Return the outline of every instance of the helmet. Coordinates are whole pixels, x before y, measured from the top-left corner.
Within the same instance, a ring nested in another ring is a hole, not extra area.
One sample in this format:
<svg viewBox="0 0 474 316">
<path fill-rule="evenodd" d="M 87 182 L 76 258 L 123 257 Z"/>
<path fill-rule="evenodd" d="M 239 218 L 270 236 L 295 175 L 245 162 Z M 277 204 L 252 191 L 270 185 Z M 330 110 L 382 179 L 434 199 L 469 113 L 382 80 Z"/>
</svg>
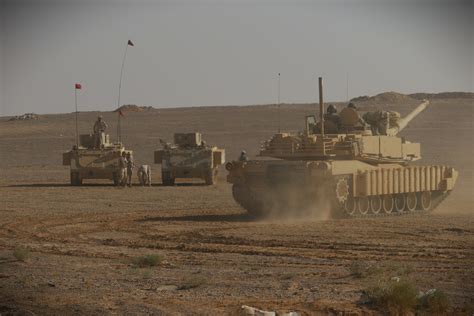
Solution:
<svg viewBox="0 0 474 316">
<path fill-rule="evenodd" d="M 244 150 L 242 150 L 241 154 L 246 154 L 246 151 Z"/>
<path fill-rule="evenodd" d="M 328 114 L 333 114 L 337 113 L 337 110 L 334 105 L 330 104 L 327 108 L 327 110 L 326 110 Z"/>
<path fill-rule="evenodd" d="M 103 118 L 102 115 L 99 115 L 98 118 L 98 120 L 101 120 Z"/>
<path fill-rule="evenodd" d="M 347 106 L 349 108 L 357 109 L 354 103 L 350 102 Z"/>
</svg>

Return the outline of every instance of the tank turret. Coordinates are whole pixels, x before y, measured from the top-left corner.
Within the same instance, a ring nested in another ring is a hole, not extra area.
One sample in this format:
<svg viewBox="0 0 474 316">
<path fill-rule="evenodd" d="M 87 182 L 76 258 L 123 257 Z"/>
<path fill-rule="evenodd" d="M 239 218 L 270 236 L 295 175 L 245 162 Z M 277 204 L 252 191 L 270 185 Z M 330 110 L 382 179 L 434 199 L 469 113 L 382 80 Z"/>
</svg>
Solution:
<svg viewBox="0 0 474 316">
<path fill-rule="evenodd" d="M 260 156 L 291 160 L 353 160 L 358 160 L 370 163 L 404 163 L 419 160 L 421 156 L 419 143 L 411 143 L 396 135 L 411 121 L 427 107 L 429 101 L 424 101 L 406 116 L 401 118 L 399 112 L 389 111 L 381 111 L 367 112 L 361 117 L 355 108 L 351 107 L 344 108 L 339 115 L 333 113 L 328 115 L 323 113 L 318 124 L 314 116 L 307 116 L 305 130 L 295 135 L 284 133 L 275 134 L 270 140 L 263 142 L 260 151 Z"/>
<path fill-rule="evenodd" d="M 258 160 L 243 161 L 235 161 L 226 165 L 229 174 L 227 178 L 233 185 L 234 199 L 252 214 L 265 214 L 274 212 L 285 213 L 310 209 L 313 211 L 322 205 L 330 205 L 332 216 L 370 216 L 400 214 L 432 210 L 445 198 L 454 187 L 458 174 L 454 168 L 441 165 L 410 165 L 411 162 L 421 159 L 420 144 L 407 141 L 397 135 L 428 106 L 426 99 L 406 116 L 402 118 L 398 112 L 390 111 L 365 112 L 361 117 L 354 105 L 350 104 L 338 114 L 331 108 L 331 113 L 324 113 L 322 82 L 320 77 L 319 122 L 314 115 L 306 117 L 305 129 L 297 134 L 277 133 L 270 139 L 262 143 Z M 266 157 L 277 159 L 265 160 Z"/>
</svg>

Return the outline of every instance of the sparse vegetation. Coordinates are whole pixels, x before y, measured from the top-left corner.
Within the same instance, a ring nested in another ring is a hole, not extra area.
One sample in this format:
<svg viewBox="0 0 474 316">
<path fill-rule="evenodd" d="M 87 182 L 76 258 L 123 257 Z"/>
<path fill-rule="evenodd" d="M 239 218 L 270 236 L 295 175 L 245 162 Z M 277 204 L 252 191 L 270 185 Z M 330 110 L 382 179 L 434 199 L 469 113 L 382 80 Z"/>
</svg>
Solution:
<svg viewBox="0 0 474 316">
<path fill-rule="evenodd" d="M 20 246 L 19 246 L 15 248 L 13 252 L 13 256 L 19 261 L 20 261 L 24 262 L 30 255 L 30 253 L 28 249 L 24 247 Z"/>
<path fill-rule="evenodd" d="M 132 263 L 136 266 L 143 268 L 144 267 L 151 267 L 159 265 L 163 260 L 164 259 L 162 255 L 156 254 L 149 254 L 151 255 L 146 255 L 133 258 L 132 259 Z"/>
<path fill-rule="evenodd" d="M 441 290 L 435 289 L 430 291 L 421 297 L 419 301 L 419 309 L 422 315 L 442 315 L 447 313 L 450 307 L 450 302 L 448 296 Z"/>
<path fill-rule="evenodd" d="M 376 285 L 368 288 L 365 292 L 370 302 L 382 310 L 395 314 L 405 314 L 415 309 L 417 305 L 417 291 L 413 285 L 407 281 L 402 280 L 398 282 L 393 280 L 386 282 L 380 282 Z"/>
<path fill-rule="evenodd" d="M 451 306 L 448 296 L 441 290 L 435 289 L 431 290 L 419 296 L 416 287 L 410 282 L 406 280 L 391 279 L 388 281 L 379 281 L 374 285 L 369 287 L 364 291 L 369 302 L 381 310 L 386 311 L 390 314 L 399 315 L 403 315 L 416 311 L 416 315 L 443 315 L 447 314 Z"/>
<path fill-rule="evenodd" d="M 365 276 L 368 270 L 368 268 L 366 264 L 364 262 L 360 261 L 356 260 L 358 261 L 352 261 L 349 267 L 350 273 L 351 271 L 351 275 L 357 278 L 361 278 Z"/>
<path fill-rule="evenodd" d="M 207 283 L 207 279 L 205 277 L 201 276 L 193 276 L 191 277 L 190 277 L 183 279 L 181 283 L 177 288 L 179 290 L 185 290 L 199 287 L 206 284 Z"/>
</svg>

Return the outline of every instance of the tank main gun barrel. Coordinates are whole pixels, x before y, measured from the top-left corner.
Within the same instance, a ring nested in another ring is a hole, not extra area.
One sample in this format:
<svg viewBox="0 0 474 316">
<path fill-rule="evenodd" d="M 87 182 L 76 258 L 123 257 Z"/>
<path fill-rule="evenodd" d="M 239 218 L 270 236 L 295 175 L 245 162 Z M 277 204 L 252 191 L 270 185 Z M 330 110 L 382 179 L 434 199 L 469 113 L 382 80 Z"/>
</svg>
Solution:
<svg viewBox="0 0 474 316">
<path fill-rule="evenodd" d="M 395 136 L 405 128 L 411 120 L 412 120 L 419 114 L 428 106 L 429 102 L 428 100 L 423 100 L 423 102 L 419 105 L 412 111 L 406 116 L 402 118 L 398 121 L 398 126 L 391 128 L 387 130 L 387 135 L 391 136 Z"/>
</svg>

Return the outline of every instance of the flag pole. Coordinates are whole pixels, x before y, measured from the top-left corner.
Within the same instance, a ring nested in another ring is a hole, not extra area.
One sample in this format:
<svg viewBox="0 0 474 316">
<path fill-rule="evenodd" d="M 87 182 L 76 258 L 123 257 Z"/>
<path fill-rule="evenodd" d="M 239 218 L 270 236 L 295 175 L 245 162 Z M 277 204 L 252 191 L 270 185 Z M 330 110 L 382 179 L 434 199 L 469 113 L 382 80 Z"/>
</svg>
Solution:
<svg viewBox="0 0 474 316">
<path fill-rule="evenodd" d="M 125 48 L 124 56 L 122 62 L 120 76 L 118 93 L 117 112 L 118 117 L 117 134 L 118 142 L 121 142 L 121 117 L 119 107 L 120 109 L 120 103 L 121 89 L 123 73 L 125 61 L 126 60 L 127 50 L 129 45 L 128 41 Z"/>
<path fill-rule="evenodd" d="M 75 122 L 76 128 L 75 133 L 76 133 L 75 137 L 76 143 L 76 148 L 78 148 L 78 114 L 77 97 L 77 88 L 75 85 Z"/>
<path fill-rule="evenodd" d="M 281 133 L 281 119 L 280 106 L 281 108 L 280 99 L 280 73 L 278 73 L 278 96 L 277 100 L 278 104 L 278 133 Z"/>
</svg>

